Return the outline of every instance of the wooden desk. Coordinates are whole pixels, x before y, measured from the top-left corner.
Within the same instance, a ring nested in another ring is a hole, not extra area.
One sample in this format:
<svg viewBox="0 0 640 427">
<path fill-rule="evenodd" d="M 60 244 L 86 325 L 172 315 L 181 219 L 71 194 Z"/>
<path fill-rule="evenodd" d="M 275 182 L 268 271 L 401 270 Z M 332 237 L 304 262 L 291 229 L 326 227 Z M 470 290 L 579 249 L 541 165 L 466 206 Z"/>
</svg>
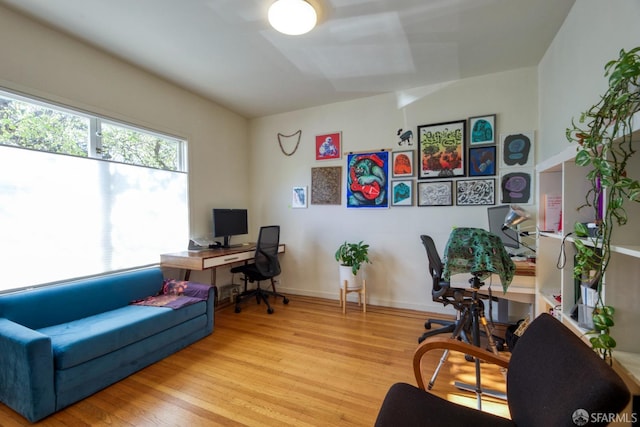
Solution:
<svg viewBox="0 0 640 427">
<path fill-rule="evenodd" d="M 161 254 L 161 267 L 165 267 L 176 268 L 185 270 L 184 280 L 189 280 L 190 274 L 192 270 L 201 271 L 211 269 L 211 284 L 216 286 L 216 268 L 244 261 L 249 261 L 253 259 L 256 247 L 256 243 L 250 243 L 241 246 L 225 249 L 216 249 L 192 251 L 185 251 L 173 253 Z M 285 253 L 285 244 L 279 244 L 278 253 Z"/>
<path fill-rule="evenodd" d="M 536 272 L 536 264 L 532 262 L 526 261 L 514 261 L 516 269 L 515 271 L 515 275 L 522 276 L 534 276 L 535 278 Z"/>
</svg>

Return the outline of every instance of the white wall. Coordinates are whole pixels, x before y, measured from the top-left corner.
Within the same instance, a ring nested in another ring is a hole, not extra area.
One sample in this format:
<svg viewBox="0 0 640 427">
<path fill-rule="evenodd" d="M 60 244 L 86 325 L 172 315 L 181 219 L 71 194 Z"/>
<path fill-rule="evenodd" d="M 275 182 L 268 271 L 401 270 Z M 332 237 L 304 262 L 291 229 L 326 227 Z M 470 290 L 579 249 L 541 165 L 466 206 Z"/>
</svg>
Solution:
<svg viewBox="0 0 640 427">
<path fill-rule="evenodd" d="M 141 70 L 68 37 L 34 22 L 0 5 L 0 81 L 0 86 L 137 125 L 179 136 L 188 140 L 188 161 L 190 185 L 190 225 L 192 236 L 211 233 L 211 207 L 218 206 L 249 207 L 248 177 L 245 172 L 248 155 L 248 122 L 243 117 Z M 204 274 L 193 278 L 208 281 L 209 276 Z M 187 239 L 176 251 L 186 249 Z"/>
<path fill-rule="evenodd" d="M 250 122 L 252 215 L 253 227 L 276 222 L 282 226 L 282 241 L 287 244 L 287 253 L 282 257 L 283 271 L 280 289 L 291 293 L 338 299 L 338 267 L 332 255 L 343 240 L 355 241 L 364 240 L 371 245 L 372 265 L 367 267 L 369 303 L 374 304 L 437 311 L 442 311 L 442 306 L 431 301 L 430 295 L 431 283 L 427 276 L 426 253 L 419 240 L 420 234 L 431 234 L 442 253 L 452 226 L 487 227 L 486 207 L 394 207 L 383 210 L 346 209 L 344 188 L 341 206 L 310 205 L 308 209 L 290 209 L 292 186 L 310 186 L 312 167 L 341 165 L 343 169 L 342 183 L 345 184 L 346 160 L 317 162 L 314 155 L 315 135 L 337 131 L 342 131 L 343 151 L 373 150 L 383 148 L 398 149 L 396 131 L 400 128 L 416 131 L 418 125 L 463 119 L 473 116 L 497 113 L 497 133 L 537 130 L 537 75 L 534 67 L 453 82 L 436 88 L 420 88 L 410 92 L 426 94 L 402 110 L 395 95 L 382 95 L 255 119 Z M 283 155 L 278 145 L 277 133 L 290 134 L 302 129 L 302 140 L 296 153 L 289 157 Z"/>
<path fill-rule="evenodd" d="M 416 130 L 417 125 L 462 119 L 470 116 L 497 113 L 497 132 L 536 130 L 536 157 L 538 162 L 565 148 L 564 131 L 571 119 L 595 102 L 605 86 L 602 66 L 621 49 L 640 45 L 640 1 L 579 0 L 537 69 L 523 69 L 454 82 L 432 88 L 418 88 L 405 94 L 377 96 L 247 121 L 238 115 L 79 42 L 40 25 L 0 6 L 0 36 L 7 42 L 0 44 L 0 86 L 185 138 L 189 141 L 191 233 L 198 236 L 210 231 L 210 209 L 214 206 L 249 207 L 253 230 L 262 224 L 277 223 L 283 226 L 282 240 L 288 244 L 281 289 L 296 293 L 337 299 L 338 273 L 333 254 L 340 241 L 365 239 L 371 245 L 374 264 L 368 267 L 370 303 L 438 311 L 443 308 L 430 302 L 425 253 L 417 237 L 425 232 L 434 236 L 441 253 L 452 226 L 486 226 L 486 209 L 481 207 L 393 208 L 382 211 L 345 209 L 344 194 L 341 206 L 311 206 L 307 209 L 290 209 L 292 186 L 310 185 L 310 169 L 315 166 L 342 165 L 344 183 L 345 161 L 316 162 L 314 156 L 314 136 L 326 132 L 343 131 L 344 152 L 395 147 L 397 128 Z M 277 133 L 290 134 L 299 129 L 303 132 L 300 147 L 292 157 L 283 156 L 277 144 Z M 418 100 L 400 109 L 397 104 L 408 97 L 418 96 Z M 193 275 L 196 280 L 208 280 L 208 274 Z"/>
<path fill-rule="evenodd" d="M 597 103 L 607 87 L 607 82 L 604 76 L 604 65 L 609 61 L 617 58 L 621 48 L 627 50 L 640 45 L 640 1 L 615 0 L 611 1 L 589 0 L 577 0 L 571 11 L 539 65 L 539 78 L 540 154 L 538 161 L 543 160 L 565 149 L 569 144 L 565 136 L 565 129 L 571 125 L 572 118 L 579 119 L 580 113 Z"/>
</svg>

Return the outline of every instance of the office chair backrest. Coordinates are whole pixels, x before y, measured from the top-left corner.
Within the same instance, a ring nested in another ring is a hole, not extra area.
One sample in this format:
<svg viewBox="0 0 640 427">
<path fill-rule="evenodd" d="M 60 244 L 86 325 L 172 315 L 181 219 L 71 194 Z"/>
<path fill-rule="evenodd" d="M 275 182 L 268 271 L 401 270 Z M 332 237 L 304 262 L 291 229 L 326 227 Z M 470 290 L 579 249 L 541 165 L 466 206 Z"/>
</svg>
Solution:
<svg viewBox="0 0 640 427">
<path fill-rule="evenodd" d="M 279 275 L 281 270 L 278 258 L 279 237 L 280 231 L 280 226 L 276 225 L 264 226 L 260 228 L 259 236 L 256 248 L 255 257 L 255 264 L 258 271 L 265 277 L 273 277 Z"/>
<path fill-rule="evenodd" d="M 449 288 L 449 283 L 442 280 L 442 275 L 444 267 L 433 240 L 429 235 L 421 235 L 420 238 L 426 250 L 429 263 L 429 269 L 433 282 L 432 295 L 434 300 L 441 297 Z"/>
<path fill-rule="evenodd" d="M 510 360 L 507 376 L 507 395 L 511 418 L 517 426 L 567 426 L 584 425 L 573 421 L 573 417 L 579 409 L 586 411 L 588 422 L 591 414 L 601 415 L 617 413 L 625 407 L 630 397 L 627 387 L 614 370 L 577 336 L 551 315 L 543 313 L 532 322 L 518 341 Z M 608 425 L 607 421 L 588 425 Z"/>
</svg>

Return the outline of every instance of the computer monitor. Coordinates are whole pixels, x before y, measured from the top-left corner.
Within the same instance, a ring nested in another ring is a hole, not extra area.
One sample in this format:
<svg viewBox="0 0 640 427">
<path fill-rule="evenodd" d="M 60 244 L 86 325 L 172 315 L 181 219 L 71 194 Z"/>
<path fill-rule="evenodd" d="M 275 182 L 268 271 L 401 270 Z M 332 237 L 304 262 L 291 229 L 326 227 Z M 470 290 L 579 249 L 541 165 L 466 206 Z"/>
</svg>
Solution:
<svg viewBox="0 0 640 427">
<path fill-rule="evenodd" d="M 488 215 L 489 231 L 494 234 L 500 237 L 505 247 L 510 247 L 518 249 L 520 245 L 519 242 L 519 233 L 515 230 L 509 228 L 503 229 L 506 217 L 510 209 L 510 205 L 501 205 L 487 208 Z"/>
<path fill-rule="evenodd" d="M 247 209 L 225 209 L 213 208 L 213 233 L 214 237 L 223 237 L 224 239 L 222 246 L 225 248 L 231 247 L 230 242 L 232 236 L 248 234 L 248 230 Z"/>
</svg>

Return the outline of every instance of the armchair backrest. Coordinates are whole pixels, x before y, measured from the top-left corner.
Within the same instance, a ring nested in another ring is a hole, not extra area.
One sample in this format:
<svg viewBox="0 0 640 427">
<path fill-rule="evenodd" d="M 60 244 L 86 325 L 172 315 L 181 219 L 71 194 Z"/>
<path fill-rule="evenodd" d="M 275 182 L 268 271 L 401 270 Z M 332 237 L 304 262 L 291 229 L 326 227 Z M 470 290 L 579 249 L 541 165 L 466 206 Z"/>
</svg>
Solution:
<svg viewBox="0 0 640 427">
<path fill-rule="evenodd" d="M 575 426 L 572 416 L 580 409 L 589 414 L 614 414 L 624 409 L 630 398 L 629 391 L 617 373 L 584 342 L 564 325 L 552 316 L 546 313 L 540 315 L 530 324 L 514 349 L 509 365 L 507 376 L 507 389 L 508 403 L 512 420 L 519 426 Z M 604 422 L 588 425 L 608 425 Z"/>
<path fill-rule="evenodd" d="M 264 226 L 260 228 L 259 236 L 256 248 L 255 257 L 255 265 L 260 274 L 266 277 L 273 277 L 279 275 L 281 270 L 278 258 L 279 237 L 280 231 L 280 226 L 276 225 L 272 225 L 270 226 Z"/>
</svg>

